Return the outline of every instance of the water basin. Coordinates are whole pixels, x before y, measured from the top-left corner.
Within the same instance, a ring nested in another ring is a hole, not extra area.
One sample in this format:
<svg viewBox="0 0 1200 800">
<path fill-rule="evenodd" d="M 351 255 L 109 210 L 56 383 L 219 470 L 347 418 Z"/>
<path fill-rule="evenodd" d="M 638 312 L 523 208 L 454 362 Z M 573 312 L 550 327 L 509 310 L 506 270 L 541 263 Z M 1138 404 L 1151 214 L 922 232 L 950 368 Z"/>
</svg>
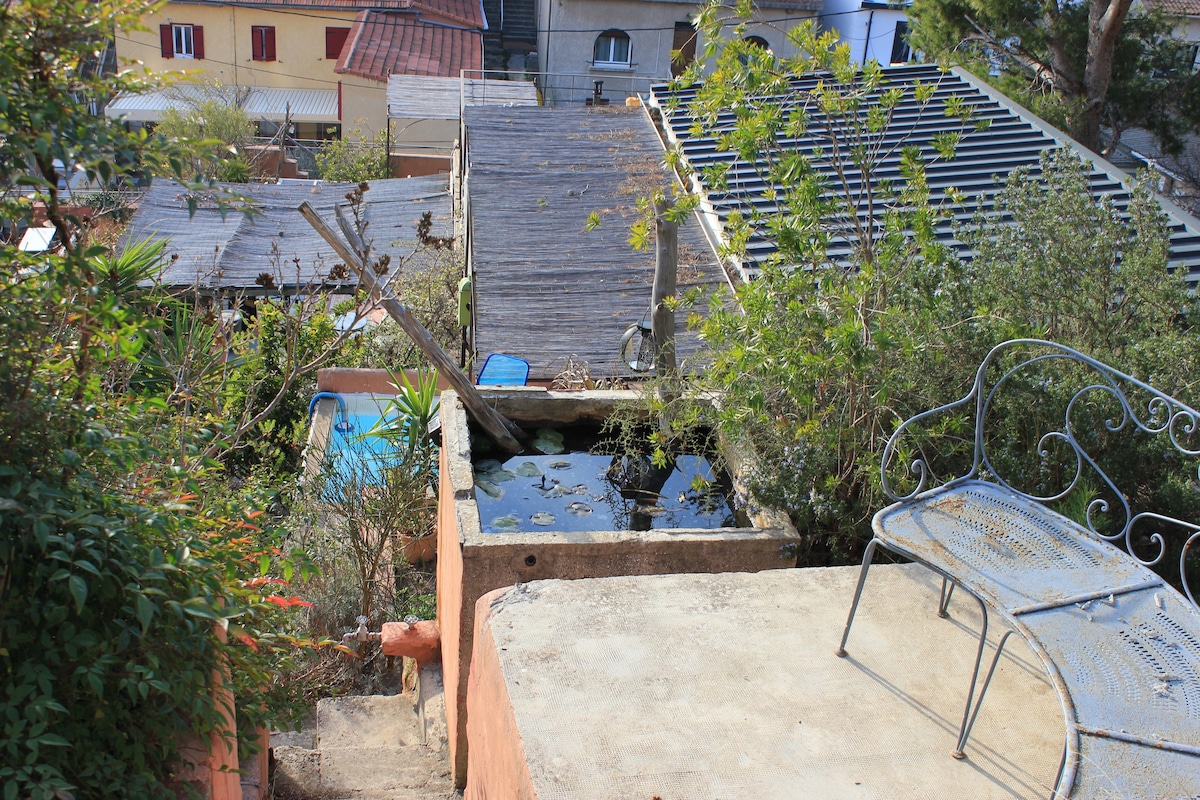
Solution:
<svg viewBox="0 0 1200 800">
<path fill-rule="evenodd" d="M 474 463 L 476 494 L 483 533 L 502 534 L 547 530 L 574 531 L 631 530 L 686 528 L 714 529 L 738 526 L 737 516 L 729 501 L 728 481 L 718 478 L 705 456 L 681 455 L 669 466 L 658 470 L 646 461 L 576 451 L 552 455 L 537 454 L 519 455 L 500 461 L 493 458 L 480 459 Z M 632 471 L 637 472 L 645 489 L 619 489 L 621 478 Z"/>
</svg>

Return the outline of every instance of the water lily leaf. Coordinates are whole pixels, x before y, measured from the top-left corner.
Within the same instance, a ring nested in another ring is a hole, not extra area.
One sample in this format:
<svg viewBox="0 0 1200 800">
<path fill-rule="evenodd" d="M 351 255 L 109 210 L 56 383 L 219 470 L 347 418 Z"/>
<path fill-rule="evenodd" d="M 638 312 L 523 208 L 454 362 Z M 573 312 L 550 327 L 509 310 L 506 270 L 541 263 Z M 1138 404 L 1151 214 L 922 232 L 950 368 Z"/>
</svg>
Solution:
<svg viewBox="0 0 1200 800">
<path fill-rule="evenodd" d="M 562 445 L 564 441 L 564 438 L 562 433 L 556 430 L 548 428 L 539 428 L 536 433 L 537 438 L 557 443 L 558 445 Z"/>
<path fill-rule="evenodd" d="M 571 468 L 571 463 L 567 461 L 557 460 L 558 461 L 553 461 L 548 464 L 550 468 L 558 470 L 563 470 Z"/>
<path fill-rule="evenodd" d="M 544 511 L 540 511 L 533 514 L 530 518 L 530 520 L 533 524 L 541 526 L 547 526 L 552 525 L 555 521 L 555 517 L 549 513 Z"/>
<path fill-rule="evenodd" d="M 569 489 L 556 484 L 548 487 L 535 487 L 536 491 L 543 497 L 549 499 L 556 499 L 574 493 Z"/>
<path fill-rule="evenodd" d="M 490 523 L 491 527 L 503 530 L 515 529 L 519 524 L 519 519 L 511 515 L 504 515 L 493 519 Z"/>
<path fill-rule="evenodd" d="M 577 516 L 586 516 L 592 514 L 592 508 L 586 504 L 581 502 L 576 501 L 567 505 L 566 510 L 571 514 Z"/>
<path fill-rule="evenodd" d="M 493 483 L 500 483 L 514 480 L 514 473 L 504 469 L 498 469 L 485 475 L 486 480 Z"/>
<path fill-rule="evenodd" d="M 492 498 L 499 499 L 503 496 L 504 490 L 490 481 L 477 479 L 475 482 L 475 486 Z"/>
<path fill-rule="evenodd" d="M 519 465 L 515 470 L 515 474 L 522 477 L 539 477 L 544 474 L 537 465 L 530 461 L 526 461 Z"/>
<path fill-rule="evenodd" d="M 474 467 L 476 473 L 484 474 L 494 472 L 502 469 L 503 465 L 500 461 L 493 459 L 485 459 L 476 463 Z"/>
<path fill-rule="evenodd" d="M 575 494 L 582 495 L 588 495 L 590 490 L 586 484 L 578 484 L 571 488 L 571 492 Z"/>
<path fill-rule="evenodd" d="M 548 455 L 553 455 L 563 453 L 565 449 L 560 441 L 544 439 L 539 437 L 532 442 L 532 447 L 542 453 Z"/>
</svg>

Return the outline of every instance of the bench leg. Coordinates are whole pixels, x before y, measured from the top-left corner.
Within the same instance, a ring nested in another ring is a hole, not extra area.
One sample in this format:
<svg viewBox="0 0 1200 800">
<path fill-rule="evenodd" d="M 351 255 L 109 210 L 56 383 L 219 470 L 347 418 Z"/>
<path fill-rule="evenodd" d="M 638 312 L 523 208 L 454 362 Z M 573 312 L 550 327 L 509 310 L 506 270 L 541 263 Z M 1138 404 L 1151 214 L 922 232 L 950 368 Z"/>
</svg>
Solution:
<svg viewBox="0 0 1200 800">
<path fill-rule="evenodd" d="M 948 606 L 955 588 L 957 584 L 945 577 L 943 577 L 941 590 L 941 594 L 938 607 L 937 616 L 944 619 L 948 617 Z"/>
<path fill-rule="evenodd" d="M 846 653 L 845 646 L 848 639 L 857 608 L 873 556 L 875 550 L 879 543 L 878 539 L 873 538 L 869 543 L 865 551 L 859 577 L 851 607 L 842 637 L 839 646 L 835 652 L 838 657 L 844 657 Z"/>
<path fill-rule="evenodd" d="M 975 700 L 973 710 L 971 706 L 971 698 L 968 698 L 968 706 L 969 718 L 964 716 L 964 722 L 956 748 L 953 754 L 955 758 L 963 758 L 965 746 L 974 724 L 993 675 L 1008 638 L 1013 634 L 1014 630 L 1007 630 L 1000 640 L 986 676 L 979 691 L 979 696 Z M 976 668 L 976 674 L 978 673 L 979 663 L 977 659 Z"/>
</svg>

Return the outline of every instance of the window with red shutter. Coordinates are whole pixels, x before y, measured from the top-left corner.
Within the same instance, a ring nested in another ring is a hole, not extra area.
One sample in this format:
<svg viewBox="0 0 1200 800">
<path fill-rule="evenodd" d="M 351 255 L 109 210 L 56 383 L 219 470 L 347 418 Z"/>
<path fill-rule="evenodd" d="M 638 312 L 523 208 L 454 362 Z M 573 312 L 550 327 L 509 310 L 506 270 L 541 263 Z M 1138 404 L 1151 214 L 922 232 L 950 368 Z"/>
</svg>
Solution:
<svg viewBox="0 0 1200 800">
<path fill-rule="evenodd" d="M 276 43 L 274 26 L 252 26 L 252 61 L 276 61 Z"/>
<path fill-rule="evenodd" d="M 351 28 L 336 27 L 326 27 L 326 59 L 338 60 Z"/>
<path fill-rule="evenodd" d="M 161 24 L 160 29 L 160 43 L 163 58 L 186 59 L 204 59 L 203 26 L 184 24 Z"/>
<path fill-rule="evenodd" d="M 169 24 L 160 24 L 160 37 L 161 53 L 163 58 L 174 58 L 173 35 L 173 26 Z"/>
</svg>

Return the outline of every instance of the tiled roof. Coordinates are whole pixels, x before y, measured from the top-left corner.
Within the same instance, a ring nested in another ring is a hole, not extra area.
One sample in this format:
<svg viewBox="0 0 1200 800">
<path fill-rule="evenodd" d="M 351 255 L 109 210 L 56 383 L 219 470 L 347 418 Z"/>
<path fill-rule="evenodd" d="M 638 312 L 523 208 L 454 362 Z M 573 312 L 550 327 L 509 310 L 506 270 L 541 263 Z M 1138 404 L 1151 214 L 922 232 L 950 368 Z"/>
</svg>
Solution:
<svg viewBox="0 0 1200 800">
<path fill-rule="evenodd" d="M 294 8 L 351 11 L 373 8 L 384 9 L 409 9 L 413 0 L 170 0 L 170 6 L 185 5 L 225 6 L 290 9 Z"/>
<path fill-rule="evenodd" d="M 1200 0 L 1145 0 L 1146 4 L 1170 16 L 1200 16 Z"/>
<path fill-rule="evenodd" d="M 563 368 L 567 355 L 588 363 L 592 378 L 631 374 L 618 360 L 620 339 L 627 327 L 640 320 L 648 323 L 655 259 L 653 247 L 639 252 L 628 245 L 629 227 L 638 217 L 637 199 L 673 182 L 662 166 L 663 148 L 643 108 L 610 107 L 478 106 L 464 109 L 470 200 L 470 245 L 475 284 L 475 342 L 480 358 L 497 351 L 525 358 L 531 363 L 530 380 L 552 379 Z M 715 288 L 727 282 L 699 224 L 679 228 L 679 294 L 691 287 Z M 700 348 L 682 313 L 677 315 L 677 352 L 683 365 Z M 590 231 L 589 217 L 595 211 L 604 222 Z"/>
<path fill-rule="evenodd" d="M 885 69 L 885 89 L 899 88 L 906 93 L 883 134 L 884 140 L 919 147 L 926 161 L 931 202 L 954 209 L 953 216 L 960 222 L 968 221 L 980 201 L 989 202 L 1001 188 L 1006 175 L 1018 167 L 1030 167 L 1036 175 L 1042 152 L 1067 145 L 1093 164 L 1090 179 L 1093 195 L 1111 197 L 1117 208 L 1124 209 L 1130 201 L 1121 172 L 965 72 L 941 73 L 936 66 L 916 65 Z M 771 197 L 784 187 L 765 183 L 762 170 L 719 147 L 718 136 L 733 124 L 732 112 L 722 112 L 715 124 L 694 132 L 695 119 L 688 110 L 695 97 L 694 89 L 671 92 L 667 86 L 652 86 L 650 103 L 662 108 L 667 138 L 680 144 L 685 159 L 694 169 L 707 224 L 721 239 L 731 214 L 737 212 L 749 220 L 752 211 L 771 213 L 776 207 Z M 1186 270 L 1189 283 L 1200 282 L 1200 221 L 1169 206 L 1163 206 L 1169 215 L 1170 243 L 1169 265 Z M 959 132 L 961 123 L 943 113 L 946 99 L 956 96 L 989 126 L 981 130 L 967 127 L 952 159 L 938 159 L 932 142 L 939 132 Z M 743 278 L 751 279 L 758 273 L 758 264 L 772 257 L 777 247 L 764 226 L 752 232 L 741 267 Z M 814 118 L 805 137 L 780 140 L 780 148 L 809 152 L 829 143 L 817 137 L 822 128 L 819 116 L 810 111 Z M 819 78 L 807 76 L 792 80 L 791 91 L 776 100 L 787 108 L 797 107 Z M 711 189 L 702 170 L 713 163 L 728 163 L 728 190 Z M 876 181 L 899 177 L 900 147 L 894 147 L 875 175 Z M 972 253 L 954 237 L 952 221 L 944 221 L 936 231 L 939 239 L 967 259 Z M 932 103 L 923 112 L 912 97 L 916 82 L 938 86 Z M 833 242 L 829 254 L 834 261 L 849 255 L 851 244 L 845 239 Z M 953 187 L 964 195 L 963 201 L 955 206 L 946 192 Z M 860 220 L 868 215 L 865 192 L 857 209 Z M 816 171 L 831 174 L 829 167 L 814 161 Z"/>
<path fill-rule="evenodd" d="M 295 8 L 341 10 L 413 10 L 440 17 L 447 21 L 473 28 L 487 28 L 481 0 L 172 0 L 173 4 L 197 3 L 205 5 L 274 8 Z"/>
<path fill-rule="evenodd" d="M 323 218 L 331 219 L 334 205 L 346 206 L 345 195 L 354 186 L 340 183 L 264 185 L 254 184 L 220 185 L 252 200 L 257 213 L 250 218 L 235 211 L 223 213 L 211 203 L 202 202 L 193 215 L 188 213 L 188 189 L 173 181 L 157 178 L 141 200 L 127 231 L 124 243 L 149 236 L 169 239 L 167 254 L 177 257 L 167 263 L 158 278 L 164 286 L 182 288 L 197 286 L 203 292 L 234 291 L 260 293 L 259 277 L 269 273 L 278 287 L 297 287 L 320 281 L 340 259 L 298 212 L 299 203 L 307 200 Z M 449 186 L 444 176 L 371 181 L 366 197 L 366 213 L 374 239 L 372 253 L 390 255 L 393 265 L 403 262 L 406 272 L 427 268 L 429 258 L 421 254 L 408 258 L 415 248 L 417 222 L 425 211 L 432 212 L 434 235 L 451 235 Z M 353 287 L 358 280 L 350 275 L 342 289 Z"/>
<path fill-rule="evenodd" d="M 760 8 L 783 9 L 790 10 L 819 12 L 823 7 L 823 0 L 757 0 L 756 5 Z"/>
<path fill-rule="evenodd" d="M 476 29 L 484 29 L 488 27 L 481 0 L 408 0 L 411 5 L 407 6 L 426 15 L 436 15 L 452 22 Z"/>
<path fill-rule="evenodd" d="M 448 77 L 459 77 L 461 70 L 483 70 L 483 41 L 481 32 L 423 21 L 410 13 L 364 11 L 357 16 L 334 71 L 384 81 L 392 74 L 401 74 Z"/>
</svg>

